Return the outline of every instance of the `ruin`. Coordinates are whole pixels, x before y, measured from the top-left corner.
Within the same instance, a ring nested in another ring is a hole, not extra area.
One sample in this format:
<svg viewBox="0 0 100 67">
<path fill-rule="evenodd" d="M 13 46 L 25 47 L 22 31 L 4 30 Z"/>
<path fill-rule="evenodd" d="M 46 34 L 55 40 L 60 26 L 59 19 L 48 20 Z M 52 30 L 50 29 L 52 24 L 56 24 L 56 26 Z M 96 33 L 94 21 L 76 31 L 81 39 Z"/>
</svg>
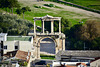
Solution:
<svg viewBox="0 0 100 67">
<path fill-rule="evenodd" d="M 37 57 L 35 58 L 40 58 L 40 47 L 41 45 L 40 44 L 42 40 L 48 38 L 52 40 L 55 44 L 55 55 L 58 51 L 63 50 L 65 50 L 65 34 L 61 33 L 61 17 L 54 17 L 47 15 L 46 16 L 40 17 L 36 17 L 32 18 L 34 19 L 34 32 L 32 33 L 31 31 L 28 35 L 34 36 L 33 37 L 33 44 L 35 51 L 33 54 Z M 40 32 L 36 32 L 36 22 L 37 20 L 41 20 L 42 28 L 41 27 L 42 31 Z M 50 21 L 51 28 L 51 32 L 46 32 L 45 29 L 45 23 L 49 23 L 44 21 Z M 59 32 L 54 32 L 54 21 L 59 21 Z"/>
</svg>

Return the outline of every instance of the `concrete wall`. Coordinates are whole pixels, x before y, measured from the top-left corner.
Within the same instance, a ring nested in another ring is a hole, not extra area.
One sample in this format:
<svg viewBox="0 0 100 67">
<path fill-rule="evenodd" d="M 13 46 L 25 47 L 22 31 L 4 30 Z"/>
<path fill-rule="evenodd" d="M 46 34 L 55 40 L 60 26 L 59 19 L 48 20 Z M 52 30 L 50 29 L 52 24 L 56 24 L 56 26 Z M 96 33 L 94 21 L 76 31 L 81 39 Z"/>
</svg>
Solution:
<svg viewBox="0 0 100 67">
<path fill-rule="evenodd" d="M 31 51 L 33 50 L 33 43 L 32 45 L 30 41 L 5 41 L 4 44 L 4 46 L 7 45 L 7 49 L 4 49 L 4 54 L 6 54 L 6 53 L 11 51 L 15 51 L 15 45 L 18 45 L 18 49 L 23 51 L 27 51 L 28 53 L 28 50 Z"/>
<path fill-rule="evenodd" d="M 28 52 L 29 51 L 27 50 L 32 51 L 33 46 L 34 45 L 30 43 L 32 42 L 26 41 L 20 41 L 19 44 L 19 50 L 26 51 Z"/>
<path fill-rule="evenodd" d="M 4 54 L 8 53 L 6 52 L 14 51 L 15 50 L 14 41 L 5 41 L 4 44 L 5 47 L 7 44 L 7 49 L 4 49 Z"/>
<path fill-rule="evenodd" d="M 92 62 L 90 64 L 91 67 L 100 67 L 100 59 L 97 60 Z"/>
</svg>

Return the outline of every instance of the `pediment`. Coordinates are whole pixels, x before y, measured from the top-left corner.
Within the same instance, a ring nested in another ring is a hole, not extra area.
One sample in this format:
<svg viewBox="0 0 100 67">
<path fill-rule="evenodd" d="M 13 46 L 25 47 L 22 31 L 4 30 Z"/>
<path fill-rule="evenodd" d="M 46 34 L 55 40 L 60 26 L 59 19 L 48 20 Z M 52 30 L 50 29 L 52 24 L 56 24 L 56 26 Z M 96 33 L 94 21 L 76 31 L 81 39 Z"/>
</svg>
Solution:
<svg viewBox="0 0 100 67">
<path fill-rule="evenodd" d="M 52 19 L 53 17 L 49 15 L 45 15 L 47 16 L 43 16 L 42 19 Z"/>
<path fill-rule="evenodd" d="M 55 17 L 48 15 L 41 17 L 34 17 L 34 20 L 40 20 L 49 21 L 56 20 L 60 20 L 62 18 L 60 17 Z"/>
</svg>

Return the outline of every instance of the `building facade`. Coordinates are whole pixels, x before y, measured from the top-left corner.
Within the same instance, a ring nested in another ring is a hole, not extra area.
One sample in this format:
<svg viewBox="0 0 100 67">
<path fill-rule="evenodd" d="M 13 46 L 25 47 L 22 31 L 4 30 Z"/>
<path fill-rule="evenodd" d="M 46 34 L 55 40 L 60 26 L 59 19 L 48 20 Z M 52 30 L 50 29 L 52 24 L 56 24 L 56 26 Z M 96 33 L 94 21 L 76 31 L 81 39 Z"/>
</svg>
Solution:
<svg viewBox="0 0 100 67">
<path fill-rule="evenodd" d="M 0 40 L 1 40 L 0 43 L 0 56 L 4 56 L 3 55 L 8 53 L 9 52 L 15 51 L 19 50 L 27 52 L 32 52 L 31 55 L 33 55 L 34 48 L 33 45 L 33 37 L 31 36 L 7 36 L 7 33 L 1 33 L 0 36 L 1 37 Z"/>
<path fill-rule="evenodd" d="M 30 36 L 7 36 L 7 41 L 4 41 L 3 45 L 4 43 L 3 47 L 4 45 L 4 54 L 6 54 L 8 52 L 19 50 L 28 52 L 29 50 L 30 52 L 34 50 L 33 45 L 33 38 Z"/>
<path fill-rule="evenodd" d="M 68 50 L 64 51 L 59 51 L 56 55 L 56 60 L 62 62 L 72 62 L 68 64 L 83 62 L 81 63 L 84 63 L 89 66 L 92 67 L 100 66 L 100 51 L 94 50 Z"/>
</svg>

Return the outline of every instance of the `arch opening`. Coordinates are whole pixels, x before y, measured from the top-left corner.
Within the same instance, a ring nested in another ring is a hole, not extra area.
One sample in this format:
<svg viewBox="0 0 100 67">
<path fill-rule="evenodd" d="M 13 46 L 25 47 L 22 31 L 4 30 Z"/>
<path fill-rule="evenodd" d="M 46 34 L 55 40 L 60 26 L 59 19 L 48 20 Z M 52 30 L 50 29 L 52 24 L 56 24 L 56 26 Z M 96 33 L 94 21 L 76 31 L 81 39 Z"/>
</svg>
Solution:
<svg viewBox="0 0 100 67">
<path fill-rule="evenodd" d="M 55 54 L 55 45 L 56 45 L 53 39 L 49 38 L 45 38 L 41 40 L 40 43 L 40 52 L 46 54 L 46 53 L 51 54 Z"/>
</svg>

